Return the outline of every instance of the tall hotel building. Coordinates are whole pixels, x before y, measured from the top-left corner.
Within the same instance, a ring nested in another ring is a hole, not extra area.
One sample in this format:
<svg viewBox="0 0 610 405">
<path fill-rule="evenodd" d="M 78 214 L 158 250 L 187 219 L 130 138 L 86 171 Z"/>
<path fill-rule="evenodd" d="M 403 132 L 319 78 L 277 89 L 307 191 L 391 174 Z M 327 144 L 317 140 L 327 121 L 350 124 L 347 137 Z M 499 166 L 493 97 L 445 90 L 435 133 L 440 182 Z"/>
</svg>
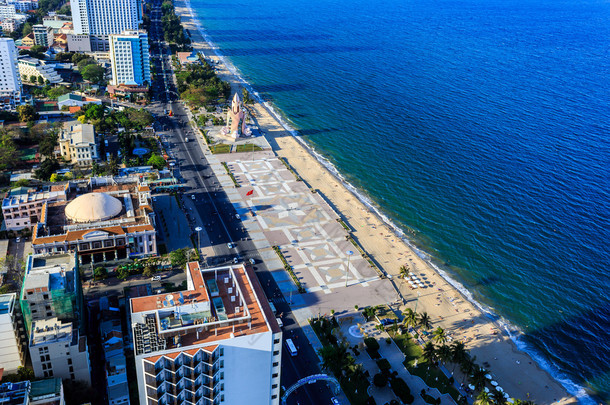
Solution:
<svg viewBox="0 0 610 405">
<path fill-rule="evenodd" d="M 21 103 L 22 88 L 22 84 L 18 66 L 18 52 L 14 40 L 10 38 L 0 38 L 0 106 L 12 108 Z"/>
<path fill-rule="evenodd" d="M 79 35 L 85 34 L 91 36 L 91 46 L 93 51 L 109 51 L 108 35 L 119 34 L 126 30 L 137 30 L 142 19 L 142 2 L 138 0 L 70 0 L 73 22 L 74 34 Z"/>
<path fill-rule="evenodd" d="M 280 404 L 280 375 L 282 343 L 282 333 L 255 275 L 250 268 L 240 265 L 203 269 L 195 261 L 187 264 L 187 290 L 179 293 L 155 295 L 131 299 L 130 308 L 139 396 L 139 403 L 143 405 L 170 404 L 233 404 Z"/>
<path fill-rule="evenodd" d="M 137 31 L 126 31 L 119 35 L 111 35 L 109 40 L 110 44 L 110 56 L 112 71 L 112 76 L 111 85 L 117 86 L 121 85 L 142 86 L 151 82 L 149 50 L 148 37 L 147 32 Z"/>
</svg>

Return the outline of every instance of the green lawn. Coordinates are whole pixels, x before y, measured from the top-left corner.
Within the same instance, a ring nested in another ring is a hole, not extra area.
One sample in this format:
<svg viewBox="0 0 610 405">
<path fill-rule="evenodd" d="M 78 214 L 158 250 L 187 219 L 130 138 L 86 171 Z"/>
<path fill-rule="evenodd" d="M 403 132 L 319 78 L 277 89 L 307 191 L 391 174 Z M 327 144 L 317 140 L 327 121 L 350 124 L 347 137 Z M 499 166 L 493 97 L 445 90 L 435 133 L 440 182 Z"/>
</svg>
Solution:
<svg viewBox="0 0 610 405">
<path fill-rule="evenodd" d="M 411 374 L 421 377 L 429 387 L 437 388 L 442 393 L 448 393 L 457 401 L 459 393 L 440 369 L 432 365 L 428 371 L 428 364 L 422 356 L 423 350 L 411 336 L 407 334 L 399 335 L 397 334 L 392 337 L 397 345 L 405 355 L 404 365 Z M 449 365 L 449 371 L 453 365 Z M 417 366 L 414 365 L 417 360 Z"/>
<path fill-rule="evenodd" d="M 356 380 L 355 378 L 348 382 L 345 378 L 341 383 L 341 386 L 349 400 L 350 404 L 355 405 L 366 405 L 367 400 L 369 396 L 367 392 L 369 385 L 368 381 L 365 377 L 361 377 L 363 378 Z"/>
<path fill-rule="evenodd" d="M 225 144 L 218 144 L 210 146 L 210 150 L 215 154 L 228 153 L 230 153 L 231 149 L 231 145 Z"/>
<path fill-rule="evenodd" d="M 236 146 L 236 152 L 248 152 L 264 150 L 262 148 L 257 145 L 251 144 L 241 144 Z"/>
</svg>

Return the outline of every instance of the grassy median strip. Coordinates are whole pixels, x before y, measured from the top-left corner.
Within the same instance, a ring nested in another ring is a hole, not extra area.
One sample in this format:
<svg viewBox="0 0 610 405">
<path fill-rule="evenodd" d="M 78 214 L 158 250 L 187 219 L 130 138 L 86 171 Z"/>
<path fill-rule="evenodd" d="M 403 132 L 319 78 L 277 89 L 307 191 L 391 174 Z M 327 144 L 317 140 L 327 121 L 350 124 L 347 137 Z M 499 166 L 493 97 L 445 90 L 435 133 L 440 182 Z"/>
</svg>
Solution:
<svg viewBox="0 0 610 405">
<path fill-rule="evenodd" d="M 227 162 L 222 162 L 222 164 L 226 171 L 228 175 L 229 175 L 233 182 L 235 187 L 238 188 L 242 186 L 237 182 L 237 181 L 226 163 Z"/>
<path fill-rule="evenodd" d="M 215 154 L 230 153 L 231 149 L 231 145 L 225 144 L 217 144 L 215 145 L 210 145 L 209 147 L 212 153 Z"/>
<path fill-rule="evenodd" d="M 351 235 L 347 235 L 345 239 L 349 240 L 360 253 L 362 257 L 366 260 L 367 260 L 370 265 L 378 274 L 380 278 L 386 278 L 385 274 L 382 272 L 369 256 L 364 250 L 358 243 L 359 242 L 355 241 Z"/>
<path fill-rule="evenodd" d="M 297 287 L 299 293 L 304 293 L 306 292 L 305 288 L 304 288 L 290 265 L 285 258 L 280 249 L 277 245 L 272 247 L 282 262 L 284 266 L 284 268 L 290 275 L 293 281 Z"/>
<path fill-rule="evenodd" d="M 302 181 L 302 179 L 298 174 L 288 163 L 285 157 L 279 157 L 280 160 L 285 166 L 295 177 L 297 181 Z"/>
</svg>

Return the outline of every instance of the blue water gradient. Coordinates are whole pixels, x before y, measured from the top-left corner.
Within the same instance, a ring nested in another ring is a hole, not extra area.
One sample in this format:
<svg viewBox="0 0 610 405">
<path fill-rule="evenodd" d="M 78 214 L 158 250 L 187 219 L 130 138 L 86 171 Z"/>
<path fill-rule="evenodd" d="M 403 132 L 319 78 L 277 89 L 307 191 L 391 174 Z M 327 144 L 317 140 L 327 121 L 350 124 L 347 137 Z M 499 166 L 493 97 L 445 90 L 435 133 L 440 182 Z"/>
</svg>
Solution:
<svg viewBox="0 0 610 405">
<path fill-rule="evenodd" d="M 610 301 L 606 292 L 610 282 L 610 141 L 610 2 L 590 0 L 421 0 L 417 1 L 311 0 L 298 2 L 273 0 L 196 0 L 191 2 L 211 40 L 254 88 L 283 114 L 285 119 L 356 188 L 408 235 L 412 242 L 472 293 L 474 299 L 523 332 L 518 345 L 539 357 L 543 365 L 576 395 L 583 396 L 582 385 L 606 402 L 610 397 Z"/>
</svg>

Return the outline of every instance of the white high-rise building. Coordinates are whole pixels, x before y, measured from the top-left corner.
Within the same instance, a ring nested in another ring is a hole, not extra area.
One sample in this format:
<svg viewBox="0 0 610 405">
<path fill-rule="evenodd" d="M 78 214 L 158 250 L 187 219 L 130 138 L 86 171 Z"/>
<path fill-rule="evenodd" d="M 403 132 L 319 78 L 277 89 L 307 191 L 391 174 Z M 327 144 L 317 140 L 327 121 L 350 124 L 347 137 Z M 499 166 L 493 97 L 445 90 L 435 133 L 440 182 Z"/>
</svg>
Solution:
<svg viewBox="0 0 610 405">
<path fill-rule="evenodd" d="M 147 33 L 140 31 L 127 31 L 119 35 L 110 35 L 110 58 L 112 70 L 111 85 L 134 85 L 141 86 L 146 83 L 150 84 L 151 79 L 150 70 L 150 63 L 148 37 Z"/>
<path fill-rule="evenodd" d="M 16 105 L 21 103 L 22 87 L 21 77 L 18 66 L 18 53 L 13 39 L 9 38 L 0 38 L 0 105 L 9 106 L 13 108 Z"/>
<path fill-rule="evenodd" d="M 71 0 L 71 7 L 73 22 L 74 34 L 79 35 L 83 34 L 90 35 L 93 50 L 108 51 L 108 35 L 119 34 L 127 30 L 137 30 L 142 19 L 142 4 L 140 0 Z"/>
<path fill-rule="evenodd" d="M 18 303 L 16 293 L 0 294 L 0 364 L 6 374 L 17 372 L 18 368 L 25 364 L 25 354 L 27 350 L 27 346 L 23 340 L 20 329 L 23 329 L 23 324 L 17 316 L 15 308 Z"/>
<path fill-rule="evenodd" d="M 236 404 L 276 405 L 280 403 L 280 376 L 282 344 L 282 332 L 254 272 L 248 267 L 241 265 L 202 269 L 196 261 L 187 264 L 187 280 L 188 290 L 178 293 L 153 295 L 131 299 L 130 306 L 137 378 L 140 404 L 188 404 L 203 405 Z"/>
</svg>

